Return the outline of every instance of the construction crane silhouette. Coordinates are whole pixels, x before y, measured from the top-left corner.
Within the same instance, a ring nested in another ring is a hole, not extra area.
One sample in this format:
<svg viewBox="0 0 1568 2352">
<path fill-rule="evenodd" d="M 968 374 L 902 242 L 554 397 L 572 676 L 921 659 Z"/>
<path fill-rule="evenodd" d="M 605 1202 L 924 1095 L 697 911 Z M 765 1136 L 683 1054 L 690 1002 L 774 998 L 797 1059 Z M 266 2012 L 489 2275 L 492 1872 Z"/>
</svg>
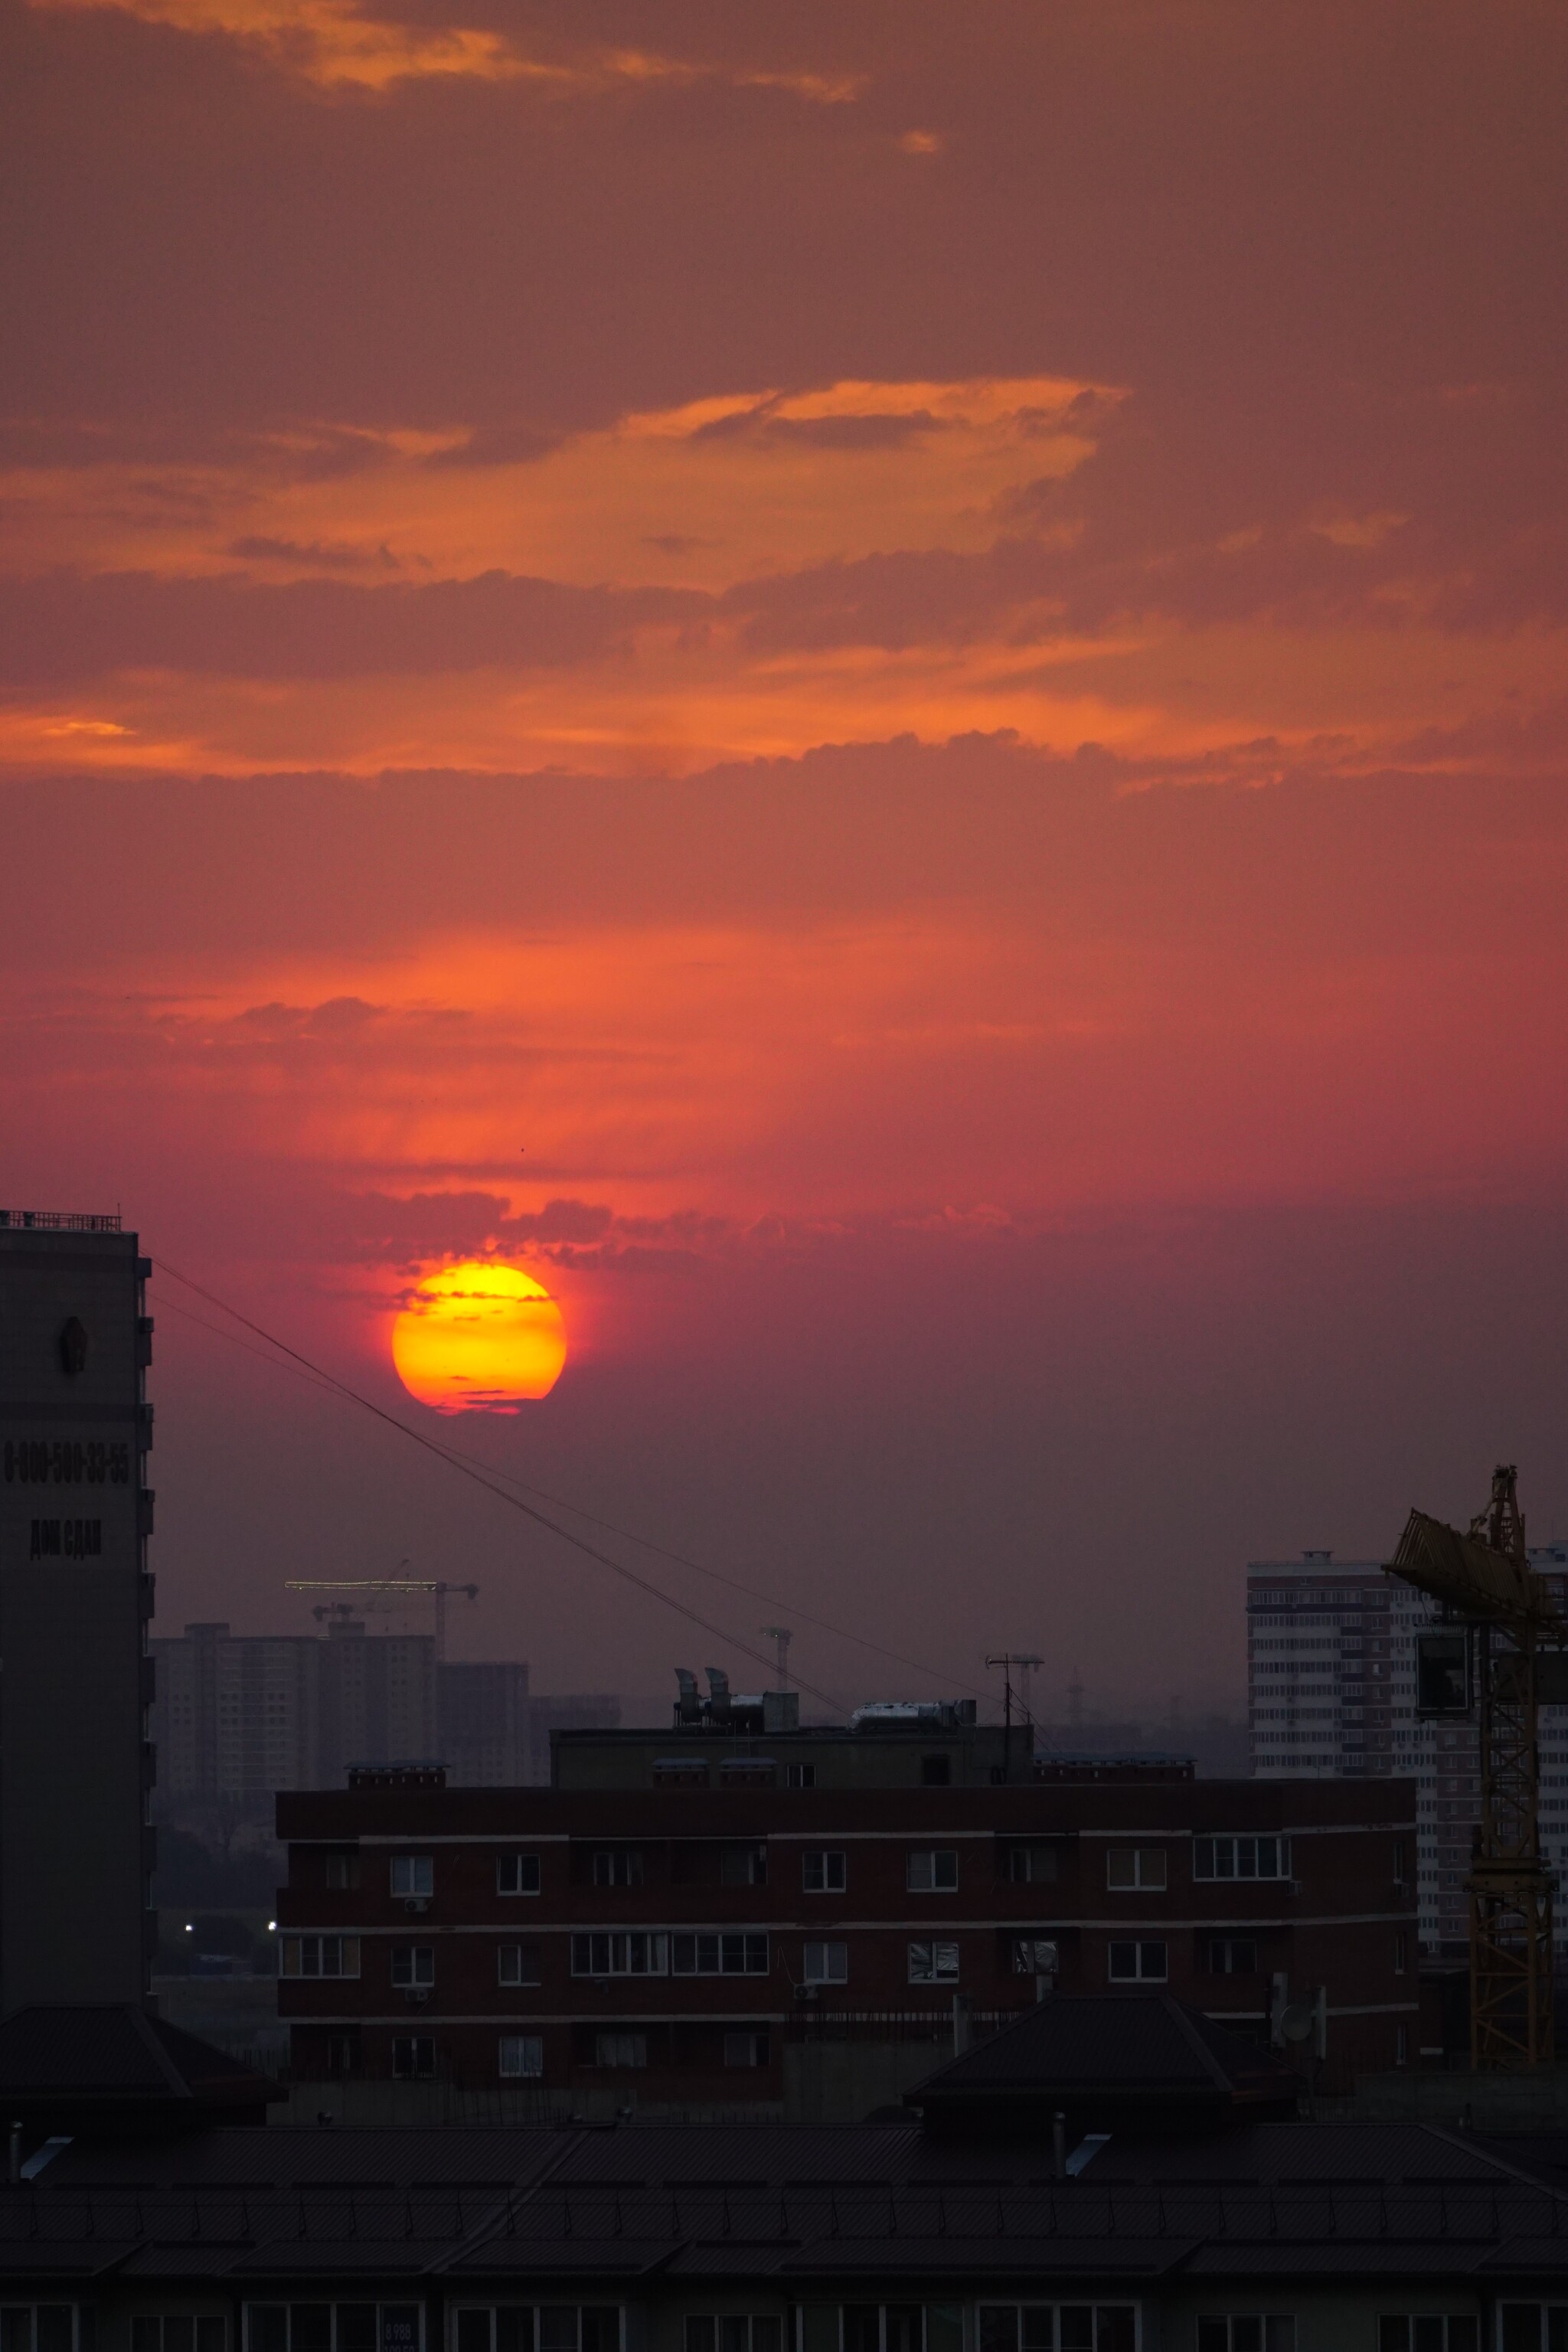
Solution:
<svg viewBox="0 0 1568 2352">
<path fill-rule="evenodd" d="M 1413 1509 L 1387 1571 L 1439 1601 L 1448 1631 L 1417 1636 L 1416 1714 L 1426 1719 L 1479 1717 L 1481 1802 L 1468 1882 L 1472 2063 L 1478 2067 L 1544 2063 L 1553 2056 L 1552 1902 L 1555 1880 L 1542 1852 L 1539 1822 L 1538 1706 L 1568 1694 L 1568 1626 L 1545 1580 L 1530 1566 L 1513 1465 L 1496 1467 L 1489 1504 L 1464 1533 Z"/>
<path fill-rule="evenodd" d="M 437 1580 L 385 1578 L 355 1580 L 289 1580 L 284 1589 L 296 1591 L 354 1592 L 371 1596 L 357 1605 L 373 1610 L 390 1595 L 433 1595 L 435 1623 L 435 1656 L 439 1663 L 446 1659 L 446 1601 L 448 1594 L 477 1600 L 479 1589 L 477 1583 L 458 1583 Z M 319 1606 L 312 1612 L 318 1621 L 340 1610 L 346 1616 L 351 1604 L 342 1603 Z"/>
</svg>

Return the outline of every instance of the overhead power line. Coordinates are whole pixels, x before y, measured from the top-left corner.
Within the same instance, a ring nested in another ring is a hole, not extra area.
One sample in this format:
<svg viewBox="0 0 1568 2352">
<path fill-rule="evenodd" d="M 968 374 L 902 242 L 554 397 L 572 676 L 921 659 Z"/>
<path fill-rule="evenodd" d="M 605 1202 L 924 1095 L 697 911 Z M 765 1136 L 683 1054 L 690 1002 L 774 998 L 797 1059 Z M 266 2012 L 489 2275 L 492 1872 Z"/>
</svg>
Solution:
<svg viewBox="0 0 1568 2352">
<path fill-rule="evenodd" d="M 316 1379 L 443 1462 L 615 1575 L 771 1672 L 773 1661 L 742 1638 L 728 1631 L 499 1483 L 494 1475 L 405 1422 L 279 1339 L 162 1258 L 156 1261 L 163 1271 L 299 1365 Z M 831 1695 L 796 1675 L 800 1688 L 832 1707 L 837 1704 Z"/>
<path fill-rule="evenodd" d="M 788 1601 L 600 1516 L 455 1446 L 438 1442 L 389 1412 L 285 1343 L 208 1290 L 160 1259 L 161 1268 L 289 1358 L 288 1369 L 359 1405 L 462 1471 L 479 1473 L 484 1482 L 499 1481 L 672 1563 L 775 1609 L 787 1609 L 801 1622 L 929 1679 L 940 1688 L 956 1688 L 981 1700 L 992 1695 L 948 1670 L 941 1670 L 812 1612 L 795 1600 Z M 276 1360 L 172 1300 L 168 1303 L 188 1320 L 268 1362 Z M 717 1631 L 660 1588 L 644 1580 L 644 1589 L 654 1592 L 709 1631 Z M 733 1642 L 747 1656 L 770 1668 L 774 1664 L 738 1638 L 720 1632 L 717 1637 Z M 605 1558 L 595 1548 L 584 1545 L 570 1530 L 555 1530 L 597 1560 Z M 804 1682 L 801 1686 L 833 1706 L 839 1702 Z"/>
</svg>

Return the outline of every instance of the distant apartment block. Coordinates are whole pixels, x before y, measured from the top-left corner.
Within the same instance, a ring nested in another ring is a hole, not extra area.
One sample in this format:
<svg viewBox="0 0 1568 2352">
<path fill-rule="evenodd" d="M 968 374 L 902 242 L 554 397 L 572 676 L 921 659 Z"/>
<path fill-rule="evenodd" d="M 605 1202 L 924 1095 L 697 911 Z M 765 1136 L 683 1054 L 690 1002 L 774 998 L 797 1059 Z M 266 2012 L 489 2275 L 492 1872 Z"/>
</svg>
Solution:
<svg viewBox="0 0 1568 2352">
<path fill-rule="evenodd" d="M 1420 1940 L 1427 1952 L 1458 1959 L 1468 1948 L 1468 1912 L 1465 1885 L 1480 1795 L 1478 1738 L 1474 1723 L 1416 1721 L 1415 1636 L 1437 1622 L 1437 1605 L 1369 1561 L 1336 1562 L 1328 1551 L 1308 1551 L 1294 1562 L 1250 1562 L 1247 1570 L 1249 1715 L 1253 1772 L 1269 1778 L 1410 1777 L 1417 1782 L 1417 1898 Z M 1547 1706 L 1541 1712 L 1543 1844 L 1552 1864 L 1568 1866 L 1568 1706 Z M 1531 1549 L 1531 1562 L 1563 1595 L 1568 1589 L 1568 1544 Z M 1568 1941 L 1568 1916 L 1559 1916 L 1559 1941 Z"/>
<path fill-rule="evenodd" d="M 528 1665 L 521 1662 L 438 1662 L 431 1635 L 370 1634 L 361 1622 L 331 1622 L 324 1635 L 236 1635 L 226 1622 L 188 1624 L 182 1637 L 152 1641 L 158 1685 L 152 1718 L 160 1791 L 176 1804 L 261 1806 L 279 1790 L 343 1787 L 350 1765 L 440 1759 L 452 1787 L 507 1787 L 548 1781 L 552 1729 L 616 1726 L 620 1701 L 609 1693 L 530 1696 Z"/>
</svg>

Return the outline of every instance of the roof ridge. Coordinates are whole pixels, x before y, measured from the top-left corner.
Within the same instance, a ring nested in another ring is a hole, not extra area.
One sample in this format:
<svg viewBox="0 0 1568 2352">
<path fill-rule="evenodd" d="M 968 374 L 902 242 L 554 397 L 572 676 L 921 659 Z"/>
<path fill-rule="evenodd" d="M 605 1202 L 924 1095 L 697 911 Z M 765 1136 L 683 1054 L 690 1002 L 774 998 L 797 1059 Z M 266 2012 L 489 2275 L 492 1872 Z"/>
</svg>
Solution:
<svg viewBox="0 0 1568 2352">
<path fill-rule="evenodd" d="M 1173 2017 L 1184 2037 L 1198 2056 L 1211 2081 L 1227 2092 L 1234 2088 L 1233 2079 L 1203 2029 L 1209 2021 L 1167 1990 L 1159 1997 L 1167 2014 Z"/>
</svg>

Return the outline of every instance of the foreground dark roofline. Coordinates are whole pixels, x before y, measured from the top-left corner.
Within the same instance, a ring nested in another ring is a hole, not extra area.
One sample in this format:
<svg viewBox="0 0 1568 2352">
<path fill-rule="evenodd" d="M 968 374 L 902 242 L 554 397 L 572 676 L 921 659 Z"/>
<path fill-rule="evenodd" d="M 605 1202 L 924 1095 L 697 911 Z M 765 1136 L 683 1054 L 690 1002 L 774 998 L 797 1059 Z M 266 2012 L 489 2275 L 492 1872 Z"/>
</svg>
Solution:
<svg viewBox="0 0 1568 2352">
<path fill-rule="evenodd" d="M 676 2307 L 705 2280 L 759 2289 L 775 2298 L 1041 2294 L 1145 2298 L 1222 2284 L 1299 2295 L 1360 2285 L 1368 2306 L 1394 2282 L 1486 2296 L 1521 2282 L 1557 2297 L 1568 2291 L 1568 2198 L 1521 2148 L 1508 2158 L 1432 2126 L 1264 2125 L 1223 2128 L 1186 2141 L 1112 2139 L 1079 2179 L 1042 2180 L 1038 2148 L 938 2142 L 915 2126 L 630 2126 L 209 2131 L 189 2139 L 66 2148 L 31 2185 L 0 2191 L 0 2278 L 7 2298 L 58 2300 L 64 2290 L 117 2297 L 117 2309 L 156 2308 L 158 2294 L 288 2296 L 293 2283 L 356 2299 L 423 2297 L 437 2305 L 536 2293 Z"/>
<path fill-rule="evenodd" d="M 1036 2119 L 1045 2128 L 1058 2111 L 1078 2121 L 1163 2120 L 1211 2128 L 1221 2116 L 1268 2116 L 1285 2121 L 1295 2115 L 1303 2085 L 1298 2074 L 1272 2053 L 1217 2024 L 1167 1991 L 1053 1994 L 994 2035 L 940 2067 L 905 2095 L 905 2103 L 937 2121 L 966 2121 L 980 2128 L 1004 2114 L 1016 2120 Z"/>
</svg>

